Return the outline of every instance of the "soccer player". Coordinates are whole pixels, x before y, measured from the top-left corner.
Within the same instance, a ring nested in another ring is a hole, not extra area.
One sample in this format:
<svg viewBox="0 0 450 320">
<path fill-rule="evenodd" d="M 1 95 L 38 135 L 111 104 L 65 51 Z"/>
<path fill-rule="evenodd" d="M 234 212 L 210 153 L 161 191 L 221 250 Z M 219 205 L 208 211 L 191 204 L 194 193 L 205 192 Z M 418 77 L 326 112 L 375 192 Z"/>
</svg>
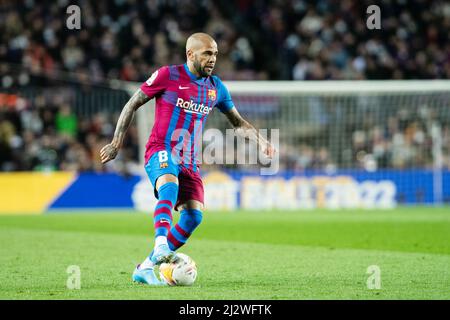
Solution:
<svg viewBox="0 0 450 320">
<path fill-rule="evenodd" d="M 255 128 L 241 117 L 234 104 L 227 89 L 219 78 L 212 74 L 217 59 L 218 49 L 215 40 L 206 33 L 194 33 L 187 39 L 186 48 L 187 62 L 182 65 L 163 66 L 152 74 L 148 80 L 138 89 L 123 108 L 118 121 L 112 142 L 101 149 L 101 162 L 105 163 L 115 158 L 122 145 L 127 130 L 137 109 L 151 99 L 156 98 L 155 122 L 146 147 L 145 160 L 145 169 L 154 188 L 155 195 L 158 200 L 154 213 L 155 242 L 153 251 L 134 271 L 132 278 L 134 281 L 152 285 L 162 284 L 155 275 L 154 266 L 164 262 L 171 262 L 177 259 L 175 251 L 183 245 L 201 222 L 204 199 L 204 191 L 198 165 L 198 146 L 203 125 L 211 111 L 216 108 L 226 115 L 238 134 L 257 142 L 260 148 L 269 158 L 273 157 L 275 150 L 271 143 L 261 136 Z M 181 211 L 179 222 L 172 227 L 172 209 Z"/>
</svg>

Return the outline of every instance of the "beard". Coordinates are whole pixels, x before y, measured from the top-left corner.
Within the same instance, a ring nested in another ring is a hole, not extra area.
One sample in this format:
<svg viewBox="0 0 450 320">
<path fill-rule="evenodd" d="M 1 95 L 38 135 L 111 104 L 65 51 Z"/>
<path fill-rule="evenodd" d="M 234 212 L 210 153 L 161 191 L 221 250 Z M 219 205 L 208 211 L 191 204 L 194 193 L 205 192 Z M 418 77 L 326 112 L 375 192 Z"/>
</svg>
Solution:
<svg viewBox="0 0 450 320">
<path fill-rule="evenodd" d="M 201 77 L 206 77 L 210 76 L 210 72 L 209 74 L 206 70 L 205 72 L 204 66 L 203 68 L 198 60 L 194 60 L 194 61 L 193 65 L 195 69 Z"/>
</svg>

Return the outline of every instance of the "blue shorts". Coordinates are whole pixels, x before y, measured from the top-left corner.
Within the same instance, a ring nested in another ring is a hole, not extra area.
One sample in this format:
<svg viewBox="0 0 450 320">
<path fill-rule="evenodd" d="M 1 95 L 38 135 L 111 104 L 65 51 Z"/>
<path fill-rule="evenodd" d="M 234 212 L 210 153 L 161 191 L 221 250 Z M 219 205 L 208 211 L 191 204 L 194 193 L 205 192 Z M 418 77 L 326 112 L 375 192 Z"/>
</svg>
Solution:
<svg viewBox="0 0 450 320">
<path fill-rule="evenodd" d="M 194 171 L 179 163 L 173 160 L 170 152 L 166 150 L 162 150 L 154 153 L 145 166 L 145 169 L 154 188 L 154 193 L 156 198 L 159 198 L 156 189 L 156 182 L 159 177 L 165 174 L 172 174 L 178 178 L 179 186 L 178 198 L 175 207 L 189 200 L 196 200 L 204 204 L 204 189 L 199 170 Z"/>
<path fill-rule="evenodd" d="M 160 151 L 156 152 L 151 156 L 149 160 L 145 166 L 145 169 L 154 188 L 156 187 L 156 182 L 159 177 L 165 174 L 171 174 L 178 177 L 179 172 L 179 168 L 180 164 L 176 163 L 172 158 L 171 152 L 164 150 Z"/>
</svg>

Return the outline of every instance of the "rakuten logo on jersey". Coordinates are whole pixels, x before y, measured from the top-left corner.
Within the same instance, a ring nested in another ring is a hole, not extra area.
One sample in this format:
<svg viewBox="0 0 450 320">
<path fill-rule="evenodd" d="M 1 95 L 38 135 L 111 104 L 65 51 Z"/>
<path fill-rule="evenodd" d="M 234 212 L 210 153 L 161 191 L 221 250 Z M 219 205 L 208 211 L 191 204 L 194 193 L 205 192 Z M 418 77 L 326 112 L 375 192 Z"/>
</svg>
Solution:
<svg viewBox="0 0 450 320">
<path fill-rule="evenodd" d="M 191 99 L 190 101 L 186 101 L 182 98 L 178 98 L 177 101 L 176 106 L 183 108 L 185 112 L 190 113 L 205 114 L 207 115 L 213 109 L 210 107 L 206 106 L 202 103 L 203 104 L 194 103 Z"/>
</svg>

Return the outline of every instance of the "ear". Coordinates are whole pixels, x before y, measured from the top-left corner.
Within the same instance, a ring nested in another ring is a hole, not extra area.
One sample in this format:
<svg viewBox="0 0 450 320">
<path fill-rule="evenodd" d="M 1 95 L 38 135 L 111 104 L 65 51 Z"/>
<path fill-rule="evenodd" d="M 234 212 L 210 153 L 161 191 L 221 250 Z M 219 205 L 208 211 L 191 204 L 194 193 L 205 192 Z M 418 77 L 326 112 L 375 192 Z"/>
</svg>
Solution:
<svg viewBox="0 0 450 320">
<path fill-rule="evenodd" d="M 192 49 L 188 49 L 186 53 L 187 59 L 191 61 L 194 61 L 194 53 Z"/>
</svg>

